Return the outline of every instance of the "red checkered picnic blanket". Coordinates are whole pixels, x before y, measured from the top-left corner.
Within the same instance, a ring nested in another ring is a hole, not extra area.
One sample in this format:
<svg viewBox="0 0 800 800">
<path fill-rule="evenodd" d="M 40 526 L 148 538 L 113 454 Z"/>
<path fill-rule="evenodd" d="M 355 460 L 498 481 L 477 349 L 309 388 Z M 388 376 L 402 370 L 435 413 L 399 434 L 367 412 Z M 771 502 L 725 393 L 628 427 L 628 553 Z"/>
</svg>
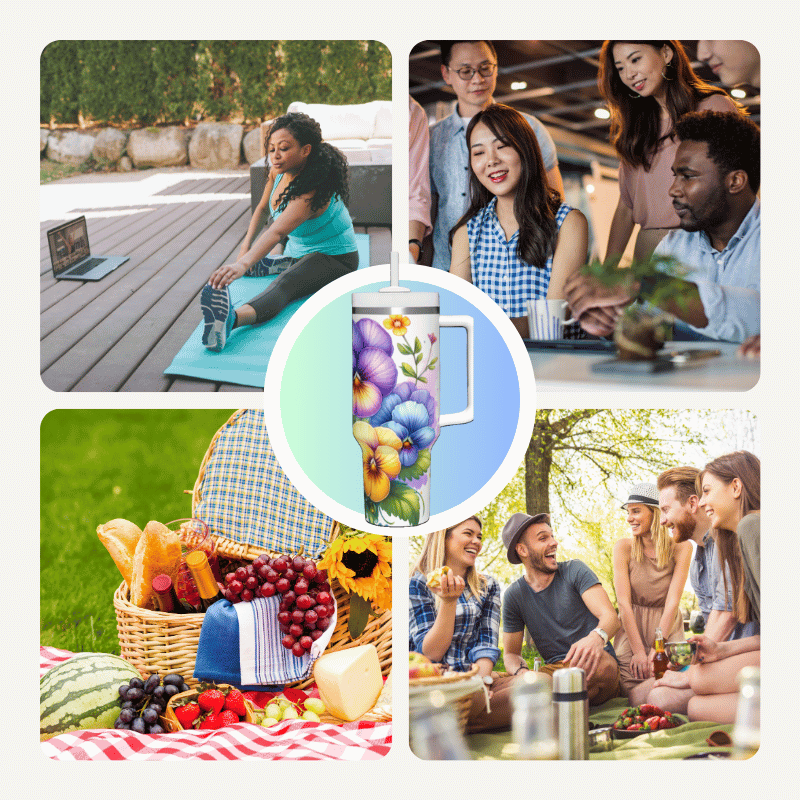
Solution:
<svg viewBox="0 0 800 800">
<path fill-rule="evenodd" d="M 195 759 L 214 761 L 239 760 L 338 760 L 355 761 L 380 759 L 388 753 L 392 743 L 392 723 L 365 722 L 347 723 L 340 726 L 291 720 L 266 728 L 246 722 L 216 730 L 147 735 L 115 730 L 91 730 L 62 734 L 40 743 L 45 755 L 56 760 L 78 761 L 89 760 L 166 760 Z M 50 647 L 40 647 L 40 676 L 57 664 L 70 659 L 74 653 Z"/>
</svg>

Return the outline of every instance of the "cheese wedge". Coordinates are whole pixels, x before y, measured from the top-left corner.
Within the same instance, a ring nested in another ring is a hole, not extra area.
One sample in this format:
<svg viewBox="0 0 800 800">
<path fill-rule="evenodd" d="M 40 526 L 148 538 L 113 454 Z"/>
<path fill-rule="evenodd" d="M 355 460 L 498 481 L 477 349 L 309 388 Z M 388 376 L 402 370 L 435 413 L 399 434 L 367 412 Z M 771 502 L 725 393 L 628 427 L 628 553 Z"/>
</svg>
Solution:
<svg viewBox="0 0 800 800">
<path fill-rule="evenodd" d="M 345 721 L 354 721 L 372 708 L 383 688 L 383 683 L 380 664 L 376 647 L 372 643 L 322 655 L 314 664 L 313 673 L 321 698 L 329 713 Z"/>
</svg>

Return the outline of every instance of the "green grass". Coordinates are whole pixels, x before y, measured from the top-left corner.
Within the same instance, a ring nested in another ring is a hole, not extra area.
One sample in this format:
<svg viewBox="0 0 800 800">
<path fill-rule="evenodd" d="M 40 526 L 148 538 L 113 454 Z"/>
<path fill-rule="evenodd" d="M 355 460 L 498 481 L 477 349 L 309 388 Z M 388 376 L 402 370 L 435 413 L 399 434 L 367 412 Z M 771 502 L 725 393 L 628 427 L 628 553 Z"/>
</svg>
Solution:
<svg viewBox="0 0 800 800">
<path fill-rule="evenodd" d="M 521 653 L 522 658 L 525 660 L 529 668 L 533 668 L 534 657 L 541 655 L 535 649 L 530 647 L 527 643 L 523 642 Z M 507 671 L 504 663 L 502 650 L 501 648 L 501 653 L 495 665 L 494 670 L 498 672 L 505 672 Z"/>
<path fill-rule="evenodd" d="M 93 171 L 91 165 L 87 162 L 80 166 L 76 166 L 60 163 L 46 159 L 40 161 L 40 185 L 45 184 L 68 177 Z"/>
<path fill-rule="evenodd" d="M 183 492 L 192 489 L 202 459 L 215 432 L 233 412 L 224 410 L 57 410 L 48 414 L 41 423 L 40 497 L 40 644 L 76 651 L 119 653 L 113 595 L 123 578 L 96 534 L 97 526 L 115 518 L 125 518 L 143 528 L 150 519 L 166 522 L 191 515 L 191 497 Z"/>
</svg>

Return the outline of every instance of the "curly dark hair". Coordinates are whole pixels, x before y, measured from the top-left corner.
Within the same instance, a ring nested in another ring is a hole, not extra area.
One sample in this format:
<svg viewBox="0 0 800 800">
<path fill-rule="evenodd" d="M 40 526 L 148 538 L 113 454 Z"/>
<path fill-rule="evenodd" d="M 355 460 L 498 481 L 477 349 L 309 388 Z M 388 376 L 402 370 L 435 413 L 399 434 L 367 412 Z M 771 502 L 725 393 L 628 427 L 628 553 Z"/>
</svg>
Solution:
<svg viewBox="0 0 800 800">
<path fill-rule="evenodd" d="M 560 194 L 549 186 L 540 148 L 534 132 L 522 114 L 509 106 L 501 104 L 492 104 L 472 118 L 466 136 L 468 144 L 476 124 L 482 122 L 505 144 L 513 148 L 519 155 L 522 167 L 522 174 L 514 197 L 514 214 L 519 224 L 518 253 L 522 261 L 537 268 L 544 268 L 548 258 L 553 252 L 557 233 L 556 214 L 561 204 Z M 477 178 L 474 172 L 470 169 L 470 204 L 466 212 L 449 233 L 451 243 L 455 231 L 490 203 L 494 196 Z"/>
<path fill-rule="evenodd" d="M 646 45 L 658 51 L 665 45 L 672 50 L 673 56 L 666 70 L 666 104 L 673 125 L 665 136 L 661 136 L 660 106 L 655 97 L 632 97 L 629 89 L 622 81 L 614 62 L 613 47 L 624 40 L 606 40 L 601 48 L 598 84 L 601 93 L 608 105 L 611 116 L 610 138 L 620 157 L 633 167 L 641 166 L 649 170 L 652 158 L 661 140 L 674 136 L 674 125 L 685 113 L 695 111 L 700 101 L 714 94 L 728 96 L 724 90 L 707 83 L 695 74 L 683 45 L 677 40 L 624 42 Z M 744 113 L 743 107 L 739 105 L 739 109 Z"/>
<path fill-rule="evenodd" d="M 282 212 L 291 200 L 309 192 L 314 192 L 310 202 L 311 211 L 317 211 L 326 207 L 333 196 L 339 196 L 346 206 L 349 202 L 349 195 L 347 161 L 343 153 L 337 148 L 322 140 L 322 133 L 319 123 L 304 113 L 290 112 L 274 120 L 265 137 L 265 149 L 268 148 L 270 138 L 277 130 L 287 129 L 301 146 L 309 144 L 312 148 L 304 167 L 279 196 L 278 212 Z"/>
<path fill-rule="evenodd" d="M 743 170 L 748 175 L 748 182 L 753 192 L 757 194 L 760 184 L 760 129 L 753 121 L 734 112 L 716 112 L 708 110 L 700 112 L 691 112 L 680 119 L 676 125 L 676 132 L 681 141 L 706 142 L 708 149 L 708 156 L 717 166 L 723 175 L 735 170 Z"/>
</svg>

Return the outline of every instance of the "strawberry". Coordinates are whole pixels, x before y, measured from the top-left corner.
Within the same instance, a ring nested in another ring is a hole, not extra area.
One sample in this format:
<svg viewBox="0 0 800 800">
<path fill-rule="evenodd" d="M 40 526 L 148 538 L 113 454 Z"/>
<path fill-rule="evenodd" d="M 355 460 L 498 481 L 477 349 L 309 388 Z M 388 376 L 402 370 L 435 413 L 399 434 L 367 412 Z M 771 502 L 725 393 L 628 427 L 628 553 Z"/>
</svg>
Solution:
<svg viewBox="0 0 800 800">
<path fill-rule="evenodd" d="M 652 715 L 646 719 L 644 724 L 651 730 L 658 730 L 661 719 L 660 715 Z"/>
<path fill-rule="evenodd" d="M 663 716 L 664 714 L 663 710 L 656 706 L 652 704 L 643 704 L 640 708 L 640 714 L 646 718 L 653 716 Z"/>
<path fill-rule="evenodd" d="M 255 705 L 258 705 L 257 700 L 257 692 L 253 691 L 249 691 L 242 693 L 242 697 L 246 700 L 248 700 Z"/>
<path fill-rule="evenodd" d="M 225 702 L 225 695 L 220 691 L 216 689 L 209 689 L 200 694 L 198 698 L 198 704 L 203 711 L 209 711 L 218 714 L 222 709 Z"/>
<path fill-rule="evenodd" d="M 225 726 L 232 725 L 240 722 L 239 716 L 235 712 L 231 710 L 224 710 L 218 715 L 220 723 L 220 727 Z"/>
<path fill-rule="evenodd" d="M 243 695 L 238 689 L 231 689 L 225 698 L 223 709 L 232 711 L 240 717 L 244 717 L 246 714 L 245 700 Z"/>
<path fill-rule="evenodd" d="M 213 712 L 209 712 L 199 725 L 199 729 L 219 729 L 223 724 L 220 719 L 220 714 Z"/>
<path fill-rule="evenodd" d="M 200 708 L 197 703 L 192 702 L 173 708 L 174 713 L 180 724 L 184 729 L 188 729 L 192 727 L 192 723 L 197 719 L 200 713 Z"/>
<path fill-rule="evenodd" d="M 659 724 L 659 729 L 670 729 L 676 727 L 675 722 L 671 719 L 666 717 L 662 717 Z"/>
<path fill-rule="evenodd" d="M 631 725 L 626 729 L 630 731 L 639 730 L 643 728 L 643 725 L 639 723 L 634 723 L 636 724 Z"/>
</svg>

